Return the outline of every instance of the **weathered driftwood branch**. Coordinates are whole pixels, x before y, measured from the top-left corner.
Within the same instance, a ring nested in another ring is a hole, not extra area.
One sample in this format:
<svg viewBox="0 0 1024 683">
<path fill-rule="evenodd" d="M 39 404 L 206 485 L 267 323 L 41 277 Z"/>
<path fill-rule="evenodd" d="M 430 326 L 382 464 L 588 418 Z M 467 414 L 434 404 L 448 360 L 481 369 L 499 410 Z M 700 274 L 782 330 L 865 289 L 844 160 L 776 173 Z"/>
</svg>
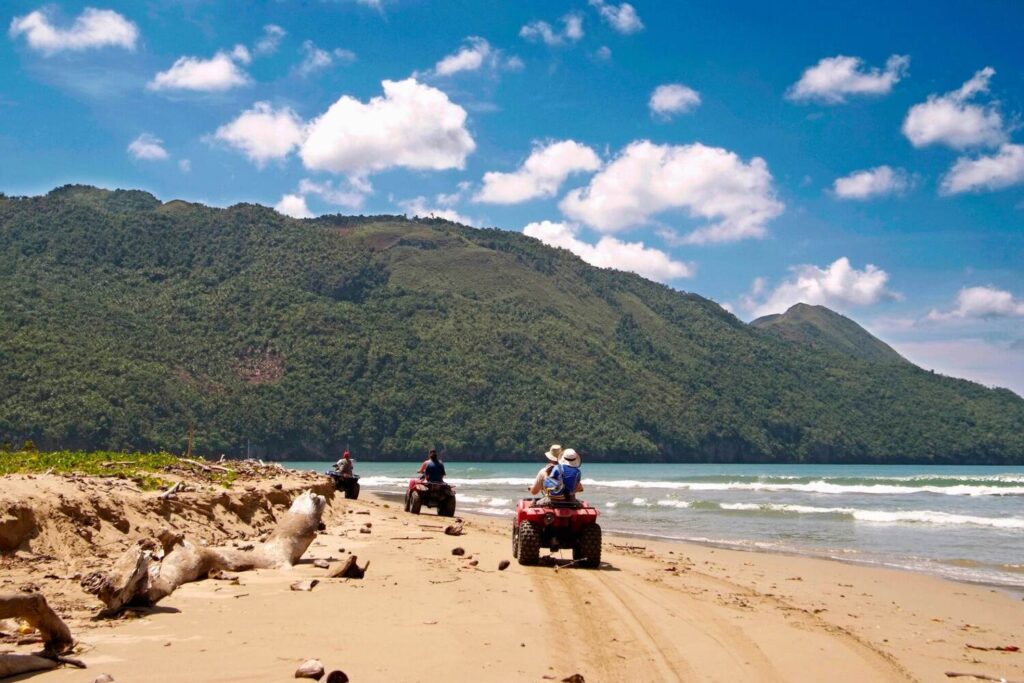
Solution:
<svg viewBox="0 0 1024 683">
<path fill-rule="evenodd" d="M 0 619 L 14 618 L 23 620 L 40 632 L 45 643 L 44 654 L 0 654 L 0 678 L 55 668 L 65 662 L 80 665 L 76 660 L 71 660 L 58 656 L 72 647 L 74 641 L 69 629 L 55 612 L 51 609 L 43 596 L 38 593 L 20 593 L 16 594 L 0 594 Z"/>
<path fill-rule="evenodd" d="M 140 546 L 130 549 L 116 561 L 110 571 L 92 573 L 83 578 L 81 584 L 85 591 L 97 596 L 106 606 L 105 613 L 115 613 L 129 604 L 152 605 L 170 594 L 180 585 L 204 578 L 211 573 L 222 570 L 235 572 L 253 569 L 288 567 L 297 562 L 315 538 L 326 503 L 325 497 L 307 491 L 295 499 L 290 508 L 281 518 L 275 529 L 265 541 L 248 550 L 229 547 L 206 547 L 197 545 L 178 533 L 163 530 L 158 539 L 162 548 L 162 560 L 151 551 Z"/>
</svg>

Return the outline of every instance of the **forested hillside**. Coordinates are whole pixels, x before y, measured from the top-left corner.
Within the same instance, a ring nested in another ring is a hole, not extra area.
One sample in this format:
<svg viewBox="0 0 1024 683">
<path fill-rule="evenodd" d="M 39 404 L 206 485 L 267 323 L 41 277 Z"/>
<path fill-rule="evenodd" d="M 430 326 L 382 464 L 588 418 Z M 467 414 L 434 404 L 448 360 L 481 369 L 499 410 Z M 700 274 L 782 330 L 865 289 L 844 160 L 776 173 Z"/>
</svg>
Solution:
<svg viewBox="0 0 1024 683">
<path fill-rule="evenodd" d="M 709 300 L 620 272 L 600 270 L 516 232 L 473 229 L 438 220 L 407 220 L 403 217 L 327 217 L 299 222 L 254 204 L 218 209 L 177 201 L 162 203 L 146 193 L 67 186 L 37 198 L 0 198 L 0 441 L 33 440 L 39 448 L 184 449 L 191 427 L 196 452 L 302 458 L 334 455 L 347 444 L 359 457 L 407 458 L 435 446 L 454 458 L 535 458 L 545 444 L 561 441 L 599 458 L 669 461 L 1024 462 L 1024 400 L 1008 391 L 935 375 L 906 362 L 882 363 L 819 343 L 808 345 L 745 324 Z"/>
</svg>

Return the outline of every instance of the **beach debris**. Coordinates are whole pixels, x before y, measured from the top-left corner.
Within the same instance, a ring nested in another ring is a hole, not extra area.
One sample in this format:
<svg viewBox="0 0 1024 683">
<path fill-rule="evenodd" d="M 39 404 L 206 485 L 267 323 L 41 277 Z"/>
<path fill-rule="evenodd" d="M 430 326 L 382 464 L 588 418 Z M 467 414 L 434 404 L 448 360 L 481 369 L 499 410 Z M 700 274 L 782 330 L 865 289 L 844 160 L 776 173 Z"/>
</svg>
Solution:
<svg viewBox="0 0 1024 683">
<path fill-rule="evenodd" d="M 465 549 L 461 547 L 456 547 L 451 550 L 451 554 L 455 556 L 461 556 L 465 555 Z"/>
<path fill-rule="evenodd" d="M 356 511 L 355 514 L 364 515 L 370 515 L 370 511 L 362 510 L 358 510 L 360 511 Z"/>
<path fill-rule="evenodd" d="M 498 569 L 499 571 L 503 571 L 509 567 L 510 565 L 510 561 L 508 560 L 501 560 L 498 565 Z"/>
<path fill-rule="evenodd" d="M 103 673 L 93 679 L 92 683 L 114 683 L 115 679 L 109 674 Z"/>
<path fill-rule="evenodd" d="M 944 675 L 949 678 L 954 678 L 965 677 L 988 681 L 993 681 L 1001 683 L 1021 683 L 1017 681 L 1012 681 L 1003 677 L 986 675 L 987 674 L 973 673 L 966 673 L 947 671 Z"/>
<path fill-rule="evenodd" d="M 239 582 L 239 575 L 221 570 L 216 570 L 208 575 L 208 579 L 223 581 L 229 581 L 237 585 Z"/>
<path fill-rule="evenodd" d="M 159 497 L 164 500 L 170 499 L 175 497 L 178 492 L 184 489 L 184 482 L 179 481 L 162 493 Z"/>
<path fill-rule="evenodd" d="M 7 619 L 15 619 L 39 631 L 45 649 L 42 653 L 34 654 L 0 653 L 0 678 L 56 668 L 63 663 L 85 669 L 83 662 L 64 655 L 75 643 L 67 626 L 48 604 L 44 596 L 39 593 L 9 593 L 0 595 L 0 621 Z"/>
<path fill-rule="evenodd" d="M 342 671 L 338 670 L 334 670 L 328 674 L 326 679 L 326 683 L 349 683 L 349 677 Z"/>
<path fill-rule="evenodd" d="M 372 531 L 370 527 L 364 526 L 359 529 L 359 533 L 366 534 L 370 534 Z"/>
<path fill-rule="evenodd" d="M 472 560 L 468 562 L 468 566 L 474 567 L 478 565 L 479 561 L 475 559 Z"/>
<path fill-rule="evenodd" d="M 295 582 L 290 585 L 290 589 L 293 591 L 300 591 L 307 592 L 312 590 L 320 581 L 316 579 L 311 579 L 309 580 L 303 580 Z"/>
<path fill-rule="evenodd" d="M 970 644 L 966 644 L 966 647 L 970 649 L 982 651 L 990 651 L 1013 652 L 1020 652 L 1020 647 L 1011 645 L 1003 646 L 993 646 L 989 647 Z"/>
<path fill-rule="evenodd" d="M 300 665 L 295 672 L 294 678 L 304 678 L 318 680 L 324 676 L 324 668 L 321 662 L 316 659 L 309 659 Z"/>
<path fill-rule="evenodd" d="M 164 530 L 157 536 L 163 551 L 162 560 L 152 551 L 136 545 L 126 551 L 109 571 L 93 571 L 81 580 L 82 589 L 102 600 L 106 608 L 101 614 L 108 616 L 118 613 L 131 601 L 152 605 L 169 595 L 182 584 L 198 580 L 218 570 L 238 572 L 253 569 L 292 567 L 307 550 L 315 538 L 326 504 L 324 497 L 308 490 L 295 498 L 288 510 L 278 517 L 278 524 L 265 540 L 248 551 L 230 547 L 208 547 L 192 542 L 181 534 Z"/>
<path fill-rule="evenodd" d="M 452 536 L 459 536 L 463 534 L 463 524 L 461 520 L 456 520 L 453 524 L 449 525 L 444 528 L 444 534 Z"/>
<path fill-rule="evenodd" d="M 580 673 L 575 673 L 571 675 L 561 679 L 561 683 L 585 683 L 585 679 Z"/>
<path fill-rule="evenodd" d="M 368 560 L 362 568 L 357 565 L 357 555 L 350 555 L 342 564 L 328 573 L 328 578 L 340 578 L 363 579 L 370 563 Z"/>
<path fill-rule="evenodd" d="M 325 569 L 329 568 L 330 564 L 327 560 L 321 559 L 317 559 L 312 562 L 314 566 L 321 569 Z"/>
</svg>

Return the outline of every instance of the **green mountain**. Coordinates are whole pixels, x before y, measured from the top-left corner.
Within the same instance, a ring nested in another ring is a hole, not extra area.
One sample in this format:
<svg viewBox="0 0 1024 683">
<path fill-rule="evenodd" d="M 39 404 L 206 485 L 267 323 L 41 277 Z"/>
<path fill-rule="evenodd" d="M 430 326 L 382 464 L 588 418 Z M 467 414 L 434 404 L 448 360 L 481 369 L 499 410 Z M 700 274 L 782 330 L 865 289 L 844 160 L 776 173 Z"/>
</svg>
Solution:
<svg viewBox="0 0 1024 683">
<path fill-rule="evenodd" d="M 907 363 L 869 362 L 826 344 L 807 346 L 743 323 L 711 301 L 616 271 L 602 270 L 518 233 L 395 216 L 288 219 L 265 207 L 241 204 L 223 210 L 174 200 L 164 204 L 145 193 L 67 186 L 42 197 L 0 199 L 0 440 L 32 439 L 41 448 L 184 449 L 191 428 L 198 453 L 303 458 L 334 454 L 348 444 L 358 457 L 411 458 L 434 445 L 454 458 L 534 458 L 552 441 L 584 449 L 592 460 L 1024 463 L 1024 400 L 1012 393 L 933 374 Z"/>
<path fill-rule="evenodd" d="M 825 307 L 798 303 L 782 314 L 772 314 L 755 319 L 749 325 L 772 332 L 787 340 L 819 349 L 836 351 L 871 362 L 890 363 L 907 362 L 895 350 L 869 333 L 854 321 Z"/>
</svg>

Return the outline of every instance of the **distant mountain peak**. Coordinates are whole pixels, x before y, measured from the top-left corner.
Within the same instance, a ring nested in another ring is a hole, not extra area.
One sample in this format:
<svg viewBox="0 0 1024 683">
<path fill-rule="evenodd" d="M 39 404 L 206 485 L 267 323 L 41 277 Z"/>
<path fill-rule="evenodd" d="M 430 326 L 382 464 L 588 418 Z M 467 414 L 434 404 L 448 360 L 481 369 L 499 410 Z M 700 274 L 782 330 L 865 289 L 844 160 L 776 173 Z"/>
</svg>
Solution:
<svg viewBox="0 0 1024 683">
<path fill-rule="evenodd" d="M 798 303 L 791 306 L 784 314 L 770 314 L 751 321 L 750 325 L 777 335 L 789 341 L 815 348 L 833 351 L 871 362 L 888 363 L 907 362 L 892 347 L 875 337 L 853 320 L 824 306 Z"/>
</svg>

